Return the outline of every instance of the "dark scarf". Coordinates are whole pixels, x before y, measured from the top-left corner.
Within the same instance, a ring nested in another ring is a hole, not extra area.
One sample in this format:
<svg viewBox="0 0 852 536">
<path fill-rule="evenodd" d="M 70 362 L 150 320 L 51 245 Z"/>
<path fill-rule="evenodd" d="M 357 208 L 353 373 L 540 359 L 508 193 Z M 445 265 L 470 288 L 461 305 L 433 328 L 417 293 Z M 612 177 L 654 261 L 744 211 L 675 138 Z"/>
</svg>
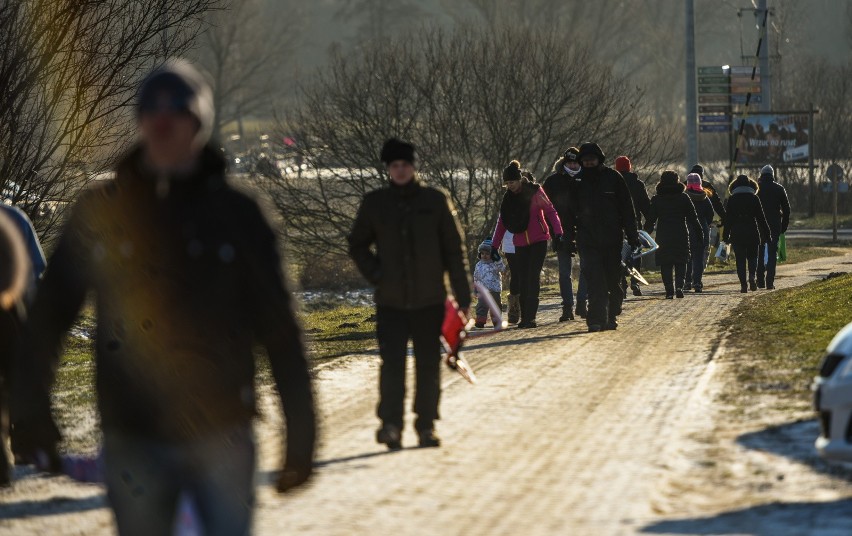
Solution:
<svg viewBox="0 0 852 536">
<path fill-rule="evenodd" d="M 539 185 L 527 182 L 522 182 L 522 188 L 520 192 L 516 194 L 507 190 L 504 195 L 500 208 L 500 216 L 506 229 L 514 234 L 523 233 L 527 229 L 530 217 L 530 208 L 533 197 L 541 187 Z"/>
</svg>

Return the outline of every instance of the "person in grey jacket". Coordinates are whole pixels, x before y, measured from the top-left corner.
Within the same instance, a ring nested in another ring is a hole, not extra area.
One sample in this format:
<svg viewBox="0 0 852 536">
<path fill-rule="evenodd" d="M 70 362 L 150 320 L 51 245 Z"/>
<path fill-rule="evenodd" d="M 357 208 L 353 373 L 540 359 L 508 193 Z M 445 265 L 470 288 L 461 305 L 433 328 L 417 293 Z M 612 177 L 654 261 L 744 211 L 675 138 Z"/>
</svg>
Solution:
<svg viewBox="0 0 852 536">
<path fill-rule="evenodd" d="M 441 348 L 439 338 L 444 317 L 447 294 L 444 278 L 447 274 L 460 309 L 467 311 L 471 302 L 471 289 L 462 230 L 455 216 L 455 209 L 447 194 L 424 184 L 417 175 L 415 167 L 415 147 L 407 142 L 393 138 L 382 146 L 381 159 L 386 165 L 390 179 L 388 185 L 365 194 L 348 237 L 349 253 L 360 272 L 375 288 L 377 338 L 382 361 L 380 373 L 380 399 L 377 411 L 381 424 L 375 439 L 393 450 L 401 448 L 405 392 L 406 352 L 409 339 L 413 340 L 416 368 L 416 383 L 414 410 L 417 415 L 415 425 L 420 447 L 436 447 L 441 444 L 433 424 L 439 417 Z"/>
</svg>

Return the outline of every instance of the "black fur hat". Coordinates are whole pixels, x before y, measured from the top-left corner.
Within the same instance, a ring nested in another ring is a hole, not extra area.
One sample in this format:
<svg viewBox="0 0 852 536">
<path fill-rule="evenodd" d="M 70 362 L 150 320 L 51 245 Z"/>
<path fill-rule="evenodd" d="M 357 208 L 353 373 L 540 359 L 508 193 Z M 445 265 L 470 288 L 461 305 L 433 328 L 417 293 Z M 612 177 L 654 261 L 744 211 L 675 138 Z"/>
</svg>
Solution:
<svg viewBox="0 0 852 536">
<path fill-rule="evenodd" d="M 411 143 L 395 138 L 389 138 L 384 144 L 382 148 L 380 157 L 382 162 L 389 164 L 394 161 L 399 160 L 404 160 L 414 164 L 416 160 L 415 148 Z"/>
</svg>

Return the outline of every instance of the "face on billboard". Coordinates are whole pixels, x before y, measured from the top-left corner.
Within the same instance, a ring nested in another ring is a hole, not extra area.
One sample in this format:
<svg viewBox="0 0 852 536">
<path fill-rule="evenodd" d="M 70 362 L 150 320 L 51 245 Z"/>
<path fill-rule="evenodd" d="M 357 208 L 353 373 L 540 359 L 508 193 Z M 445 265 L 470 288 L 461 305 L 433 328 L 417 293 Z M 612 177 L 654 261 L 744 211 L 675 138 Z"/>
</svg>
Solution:
<svg viewBox="0 0 852 536">
<path fill-rule="evenodd" d="M 746 117 L 742 134 L 737 139 L 737 163 L 761 165 L 769 164 L 782 165 L 787 164 L 806 163 L 809 158 L 809 143 L 808 120 L 807 114 L 780 114 L 755 115 Z M 733 127 L 737 132 L 742 118 L 734 120 Z"/>
</svg>

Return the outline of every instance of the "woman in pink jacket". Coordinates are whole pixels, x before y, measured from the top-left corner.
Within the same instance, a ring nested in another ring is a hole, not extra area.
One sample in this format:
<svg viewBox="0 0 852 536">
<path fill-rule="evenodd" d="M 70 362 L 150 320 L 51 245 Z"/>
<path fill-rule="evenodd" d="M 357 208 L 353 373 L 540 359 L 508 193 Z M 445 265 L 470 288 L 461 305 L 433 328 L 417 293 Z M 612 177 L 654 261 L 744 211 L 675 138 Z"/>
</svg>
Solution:
<svg viewBox="0 0 852 536">
<path fill-rule="evenodd" d="M 555 209 L 540 185 L 522 179 L 520 163 L 514 159 L 504 170 L 503 179 L 507 190 L 501 203 L 500 214 L 491 244 L 500 244 L 506 231 L 512 232 L 515 249 L 515 263 L 519 282 L 520 320 L 518 328 L 536 328 L 536 316 L 539 304 L 540 276 L 547 250 L 547 244 L 551 237 L 550 230 L 553 230 L 555 240 L 561 240 L 563 233 L 561 223 Z"/>
</svg>

